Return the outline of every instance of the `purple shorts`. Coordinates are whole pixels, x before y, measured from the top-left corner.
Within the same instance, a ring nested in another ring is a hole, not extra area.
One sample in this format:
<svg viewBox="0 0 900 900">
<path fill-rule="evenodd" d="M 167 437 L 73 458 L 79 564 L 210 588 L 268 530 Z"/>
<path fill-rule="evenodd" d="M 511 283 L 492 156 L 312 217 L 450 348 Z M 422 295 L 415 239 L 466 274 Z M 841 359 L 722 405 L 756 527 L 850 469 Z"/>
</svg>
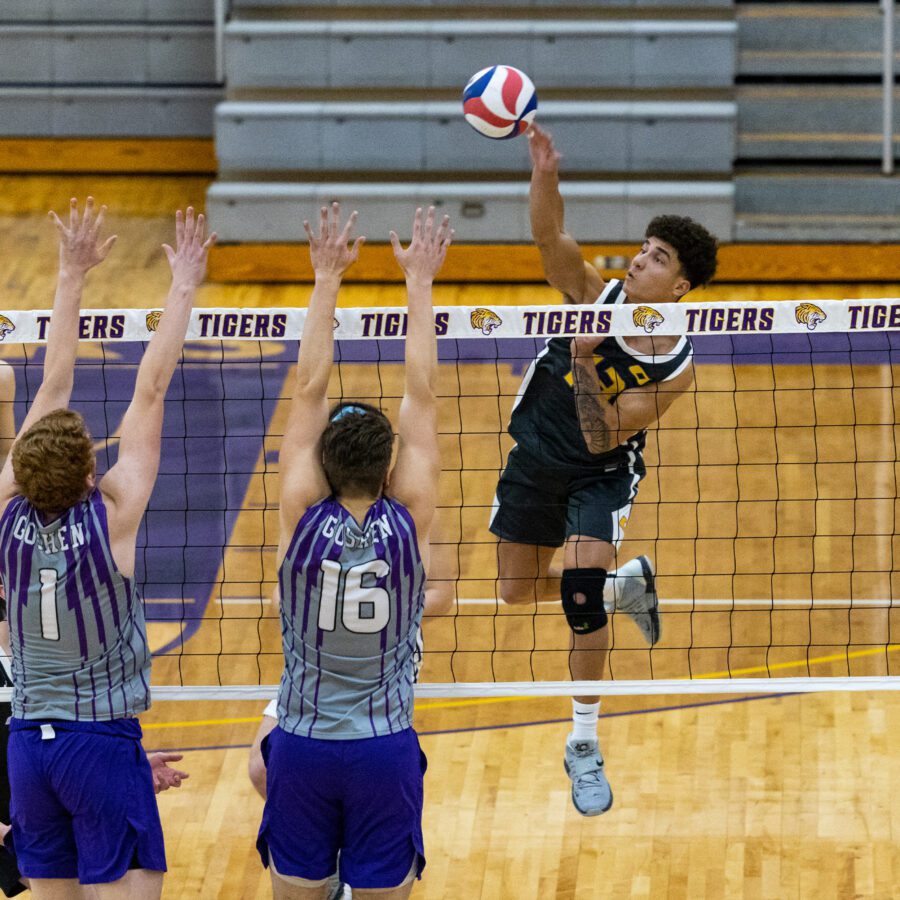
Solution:
<svg viewBox="0 0 900 900">
<path fill-rule="evenodd" d="M 130 868 L 166 871 L 163 836 L 149 763 L 140 742 L 141 728 L 136 718 L 104 722 L 43 722 L 12 718 L 10 724 L 8 759 L 12 797 L 11 810 L 13 839 L 22 875 L 32 878 L 77 878 L 83 884 L 108 883 L 122 878 Z"/>
<path fill-rule="evenodd" d="M 419 878 L 425 865 L 422 831 L 423 783 L 426 761 L 413 728 L 390 736 L 353 740 L 324 740 L 292 735 L 277 727 L 263 740 L 262 751 L 267 767 L 267 798 L 257 844 L 264 866 L 269 864 L 269 853 L 279 874 L 313 880 L 325 879 L 336 872 L 340 852 L 340 878 L 352 887 L 361 889 L 392 888 L 404 882 L 414 865 Z"/>
</svg>

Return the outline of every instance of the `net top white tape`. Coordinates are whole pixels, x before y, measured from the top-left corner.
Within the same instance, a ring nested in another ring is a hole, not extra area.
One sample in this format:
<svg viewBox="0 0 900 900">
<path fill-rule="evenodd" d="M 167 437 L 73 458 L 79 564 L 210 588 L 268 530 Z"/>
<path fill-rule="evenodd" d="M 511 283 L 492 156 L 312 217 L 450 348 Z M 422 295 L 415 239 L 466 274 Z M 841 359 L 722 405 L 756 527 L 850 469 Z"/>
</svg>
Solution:
<svg viewBox="0 0 900 900">
<path fill-rule="evenodd" d="M 540 697 L 650 695 L 711 695 L 718 694 L 741 695 L 824 692 L 900 691 L 900 676 L 853 676 L 839 677 L 624 680 L 618 681 L 479 682 L 463 683 L 420 683 L 415 686 L 415 699 Z M 278 685 L 199 685 L 193 686 L 161 685 L 152 687 L 152 701 L 188 700 L 193 701 L 267 701 L 277 697 Z M 0 688 L 0 702 L 10 702 L 13 688 Z"/>
<path fill-rule="evenodd" d="M 639 337 L 649 335 L 748 335 L 863 332 L 900 330 L 900 298 L 880 299 L 712 303 L 592 305 L 435 307 L 436 334 L 440 338 L 541 338 L 583 335 Z M 306 315 L 306 308 L 201 308 L 193 310 L 187 340 L 295 340 L 301 335 Z M 110 309 L 81 311 L 80 339 L 84 341 L 147 341 L 157 329 L 162 310 Z M 402 307 L 337 309 L 335 313 L 335 337 L 339 339 L 402 339 L 406 331 L 406 310 Z M 0 343 L 38 343 L 46 341 L 50 318 L 49 310 L 0 312 Z"/>
</svg>

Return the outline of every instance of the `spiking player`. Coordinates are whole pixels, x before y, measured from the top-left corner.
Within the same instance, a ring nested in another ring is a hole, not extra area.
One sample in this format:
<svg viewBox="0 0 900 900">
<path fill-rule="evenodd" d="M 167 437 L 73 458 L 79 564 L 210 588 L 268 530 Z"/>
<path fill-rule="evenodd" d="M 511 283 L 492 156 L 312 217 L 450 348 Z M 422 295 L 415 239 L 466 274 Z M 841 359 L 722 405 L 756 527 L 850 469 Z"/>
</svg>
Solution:
<svg viewBox="0 0 900 900">
<path fill-rule="evenodd" d="M 69 410 L 78 340 L 80 301 L 85 274 L 104 259 L 115 238 L 98 243 L 105 207 L 95 217 L 90 197 L 81 216 L 73 199 L 67 226 L 52 214 L 60 236 L 60 277 L 51 317 L 42 382 L 0 475 L 0 565 L 7 596 L 13 660 L 14 692 L 9 744 L 12 832 L 20 867 L 36 898 L 79 897 L 78 883 L 92 885 L 95 897 L 159 898 L 166 860 L 150 765 L 140 745 L 141 730 L 136 715 L 149 707 L 150 656 L 143 611 L 133 580 L 137 532 L 156 479 L 160 455 L 164 397 L 181 352 L 195 292 L 202 281 L 213 236 L 206 240 L 203 216 L 176 214 L 176 248 L 165 247 L 173 277 L 162 321 L 138 368 L 133 398 L 121 423 L 118 460 L 97 485 L 93 442 L 80 415 Z"/>
<path fill-rule="evenodd" d="M 392 425 L 380 411 L 364 403 L 344 402 L 329 411 L 327 393 L 333 358 L 333 314 L 343 274 L 356 258 L 362 237 L 349 246 L 356 213 L 341 227 L 339 208 L 322 208 L 316 235 L 305 222 L 316 279 L 300 348 L 293 400 L 280 453 L 280 539 L 278 557 L 285 670 L 278 694 L 278 725 L 262 742 L 267 771 L 267 799 L 257 844 L 264 864 L 270 867 L 275 898 L 323 898 L 337 868 L 355 897 L 406 898 L 425 864 L 421 826 L 424 761 L 412 723 L 414 652 L 423 600 L 429 531 L 435 508 L 439 473 L 436 397 L 437 357 L 431 289 L 452 237 L 447 218 L 437 227 L 433 209 L 415 212 L 412 243 L 405 251 L 392 231 L 394 253 L 405 274 L 408 302 L 404 396 L 399 410 L 397 461 L 389 476 L 393 445 Z"/>
<path fill-rule="evenodd" d="M 693 382 L 691 342 L 687 337 L 643 336 L 639 338 L 551 339 L 527 372 L 511 416 L 509 432 L 516 441 L 499 482 L 491 529 L 499 538 L 498 555 L 501 595 L 507 603 L 531 602 L 550 595 L 549 568 L 555 548 L 565 546 L 560 588 L 563 609 L 572 632 L 570 671 L 574 680 L 598 680 L 603 677 L 608 645 L 607 610 L 626 610 L 652 646 L 661 636 L 652 566 L 646 556 L 634 559 L 612 572 L 618 545 L 645 469 L 642 458 L 647 430 Z M 690 218 L 663 215 L 650 222 L 642 248 L 632 262 L 625 280 L 604 282 L 597 270 L 583 260 L 578 244 L 565 232 L 558 178 L 559 156 L 548 133 L 533 125 L 528 133 L 532 167 L 530 206 L 532 230 L 548 281 L 573 303 L 652 304 L 679 301 L 690 289 L 707 283 L 716 271 L 716 239 Z M 573 699 L 573 727 L 565 747 L 565 766 L 571 780 L 573 803 L 583 815 L 597 815 L 609 809 L 613 801 L 597 739 L 599 697 L 585 695 Z"/>
</svg>

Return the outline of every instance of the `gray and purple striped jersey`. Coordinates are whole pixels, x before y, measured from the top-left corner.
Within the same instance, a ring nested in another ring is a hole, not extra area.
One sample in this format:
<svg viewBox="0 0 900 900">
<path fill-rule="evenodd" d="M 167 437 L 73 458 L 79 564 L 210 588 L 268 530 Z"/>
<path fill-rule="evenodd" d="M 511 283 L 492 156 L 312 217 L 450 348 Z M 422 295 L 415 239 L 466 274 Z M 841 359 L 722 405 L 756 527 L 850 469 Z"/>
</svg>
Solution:
<svg viewBox="0 0 900 900">
<path fill-rule="evenodd" d="M 0 569 L 6 591 L 13 661 L 13 714 L 14 718 L 103 721 L 133 716 L 149 707 L 150 656 L 143 608 L 133 581 L 117 571 L 111 553 L 106 511 L 99 489 L 48 525 L 24 496 L 13 497 L 0 520 Z"/>
<path fill-rule="evenodd" d="M 396 733 L 412 726 L 415 644 L 423 609 L 425 574 L 419 552 L 414 523 L 409 511 L 396 500 L 382 496 L 370 507 L 361 527 L 337 500 L 331 496 L 309 508 L 300 520 L 279 571 L 282 628 L 285 668 L 278 695 L 278 723 L 288 733 L 326 740 L 360 739 Z"/>
</svg>

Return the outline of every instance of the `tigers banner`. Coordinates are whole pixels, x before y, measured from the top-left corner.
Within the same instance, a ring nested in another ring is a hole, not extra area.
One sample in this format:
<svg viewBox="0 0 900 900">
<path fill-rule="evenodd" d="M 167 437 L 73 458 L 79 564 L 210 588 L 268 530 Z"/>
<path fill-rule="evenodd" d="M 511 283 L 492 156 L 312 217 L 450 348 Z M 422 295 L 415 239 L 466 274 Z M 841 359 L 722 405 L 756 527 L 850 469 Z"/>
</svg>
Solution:
<svg viewBox="0 0 900 900">
<path fill-rule="evenodd" d="M 714 303 L 642 304 L 464 307 L 435 307 L 435 327 L 438 338 L 543 338 L 588 335 L 608 336 L 770 334 L 884 331 L 900 331 L 900 298 L 882 299 Z M 187 340 L 295 340 L 301 335 L 307 311 L 303 308 L 234 309 L 212 308 L 193 310 Z M 159 324 L 163 310 L 82 310 L 80 321 L 80 341 L 145 341 L 151 339 Z M 406 331 L 406 311 L 403 307 L 339 309 L 335 311 L 334 328 L 335 338 L 355 340 L 404 338 Z M 0 343 L 38 343 L 46 341 L 50 320 L 50 311 L 8 311 L 0 314 Z"/>
</svg>

